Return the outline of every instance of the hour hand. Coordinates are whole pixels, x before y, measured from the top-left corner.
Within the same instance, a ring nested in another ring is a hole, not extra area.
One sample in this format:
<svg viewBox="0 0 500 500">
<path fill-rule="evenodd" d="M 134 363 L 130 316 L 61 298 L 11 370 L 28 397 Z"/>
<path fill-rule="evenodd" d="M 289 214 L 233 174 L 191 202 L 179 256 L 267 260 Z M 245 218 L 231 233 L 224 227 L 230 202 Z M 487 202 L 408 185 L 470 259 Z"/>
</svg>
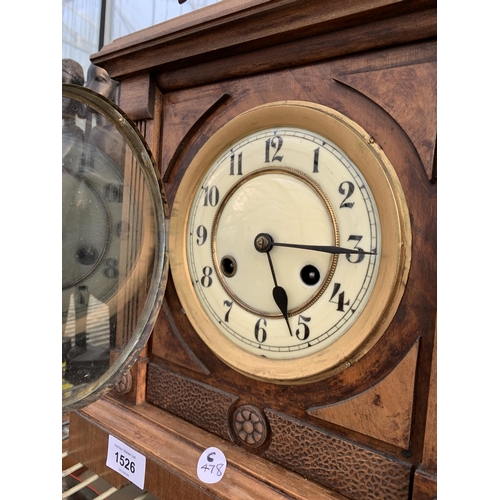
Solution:
<svg viewBox="0 0 500 500">
<path fill-rule="evenodd" d="M 285 289 L 278 285 L 271 259 L 269 252 L 267 255 L 273 279 L 275 285 L 272 291 L 273 297 L 278 308 L 279 308 L 285 319 L 290 335 L 293 336 L 289 321 L 288 314 L 288 299 Z"/>
<path fill-rule="evenodd" d="M 286 323 L 291 336 L 293 336 L 288 317 L 288 298 L 285 290 L 277 284 L 277 281 L 271 257 L 269 252 L 272 248 L 273 239 L 268 233 L 260 233 L 255 237 L 254 244 L 255 248 L 258 252 L 267 254 L 268 260 L 273 278 L 274 286 L 272 293 L 276 304 L 285 318 Z"/>
</svg>

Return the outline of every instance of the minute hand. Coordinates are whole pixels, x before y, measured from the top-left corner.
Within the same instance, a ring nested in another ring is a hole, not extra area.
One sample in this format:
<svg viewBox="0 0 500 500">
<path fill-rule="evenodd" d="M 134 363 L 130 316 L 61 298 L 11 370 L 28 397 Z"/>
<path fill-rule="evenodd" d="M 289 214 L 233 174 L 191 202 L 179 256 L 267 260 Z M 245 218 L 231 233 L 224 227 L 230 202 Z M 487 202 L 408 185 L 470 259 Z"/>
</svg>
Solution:
<svg viewBox="0 0 500 500">
<path fill-rule="evenodd" d="M 370 252 L 364 251 L 360 249 L 351 249 L 335 246 L 330 246 L 308 245 L 302 244 L 280 243 L 272 241 L 272 246 L 277 246 L 310 250 L 315 251 L 333 254 L 354 254 L 356 253 L 364 255 L 376 255 L 376 252 Z"/>
</svg>

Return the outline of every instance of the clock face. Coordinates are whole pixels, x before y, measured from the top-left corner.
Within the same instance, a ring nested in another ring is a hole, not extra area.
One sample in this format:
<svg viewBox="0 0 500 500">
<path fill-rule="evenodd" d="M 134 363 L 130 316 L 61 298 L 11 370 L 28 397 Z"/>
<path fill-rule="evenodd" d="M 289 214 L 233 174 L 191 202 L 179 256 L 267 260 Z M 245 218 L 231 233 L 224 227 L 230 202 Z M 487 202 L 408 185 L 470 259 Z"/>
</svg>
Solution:
<svg viewBox="0 0 500 500">
<path fill-rule="evenodd" d="M 357 168 L 339 148 L 322 136 L 303 129 L 288 127 L 277 127 L 259 131 L 245 137 L 228 148 L 211 166 L 195 196 L 189 216 L 187 250 L 189 270 L 194 282 L 194 290 L 205 311 L 220 331 L 241 348 L 256 355 L 279 359 L 292 359 L 310 355 L 335 341 L 355 322 L 371 295 L 378 271 L 379 257 L 382 244 L 378 211 L 371 191 Z M 262 233 L 270 241 L 287 244 L 344 247 L 352 252 L 339 255 L 301 248 L 274 246 L 267 252 L 259 252 L 255 245 Z M 287 321 L 273 295 L 276 286 L 285 291 Z M 371 254 L 358 253 L 369 249 Z"/>
<path fill-rule="evenodd" d="M 276 382 L 306 382 L 346 367 L 383 332 L 382 318 L 396 305 L 399 291 L 395 278 L 401 273 L 409 236 L 400 230 L 407 221 L 396 177 L 388 161 L 375 153 L 373 142 L 346 118 L 326 108 L 298 103 L 277 103 L 254 109 L 230 122 L 200 150 L 180 187 L 172 217 L 172 273 L 176 282 L 188 277 L 189 286 L 182 286 L 179 295 L 188 316 L 204 341 L 230 366 L 250 376 Z M 198 177 L 193 185 L 192 171 Z"/>
</svg>

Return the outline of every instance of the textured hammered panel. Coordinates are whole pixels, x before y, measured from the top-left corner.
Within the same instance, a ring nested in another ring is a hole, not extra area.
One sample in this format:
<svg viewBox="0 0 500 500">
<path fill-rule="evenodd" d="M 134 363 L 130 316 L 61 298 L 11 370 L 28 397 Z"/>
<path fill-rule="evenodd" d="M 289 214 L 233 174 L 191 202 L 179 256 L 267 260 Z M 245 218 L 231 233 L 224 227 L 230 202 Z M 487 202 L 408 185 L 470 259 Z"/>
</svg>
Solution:
<svg viewBox="0 0 500 500">
<path fill-rule="evenodd" d="M 312 479 L 354 500 L 408 500 L 411 466 L 380 454 L 312 426 L 273 411 L 266 408 L 265 413 L 269 421 L 272 432 L 272 443 L 263 456 L 269 459 Z"/>
<path fill-rule="evenodd" d="M 230 407 L 240 398 L 171 371 L 163 367 L 150 363 L 148 368 L 147 387 L 147 401 L 164 409 L 194 424 L 227 440 L 231 440 L 228 428 L 228 416 Z"/>
</svg>

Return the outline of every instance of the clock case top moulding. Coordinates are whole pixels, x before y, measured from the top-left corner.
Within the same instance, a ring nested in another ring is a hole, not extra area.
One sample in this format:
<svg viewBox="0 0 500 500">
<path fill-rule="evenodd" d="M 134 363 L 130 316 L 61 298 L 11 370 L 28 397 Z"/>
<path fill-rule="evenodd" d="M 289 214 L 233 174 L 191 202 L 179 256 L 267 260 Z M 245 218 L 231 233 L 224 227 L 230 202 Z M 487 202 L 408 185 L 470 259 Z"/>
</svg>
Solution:
<svg viewBox="0 0 500 500">
<path fill-rule="evenodd" d="M 252 380 L 228 368 L 203 344 L 183 314 L 171 279 L 149 346 L 132 369 L 132 390 L 122 395 L 112 394 L 72 416 L 70 450 L 95 472 L 108 475 L 113 485 L 125 481 L 105 468 L 104 436 L 109 432 L 151 457 L 145 488 L 160 498 L 177 490 L 197 492 L 192 498 L 233 498 L 262 487 L 266 498 L 339 498 L 430 499 L 435 497 L 436 474 L 434 357 L 436 297 L 436 206 L 436 2 L 411 1 L 299 2 L 268 0 L 223 2 L 114 41 L 91 59 L 122 83 L 120 106 L 138 125 L 161 168 L 168 204 L 171 208 L 182 175 L 204 142 L 230 119 L 258 105 L 281 100 L 313 101 L 340 111 L 369 132 L 384 151 L 397 172 L 408 203 L 412 230 L 412 258 L 405 291 L 396 315 L 383 336 L 367 354 L 348 369 L 324 381 L 300 387 L 282 386 Z M 228 459 L 229 480 L 202 486 L 190 469 L 204 448 L 219 445 Z M 237 434 L 237 419 L 253 413 L 270 432 L 256 446 Z M 84 432 L 95 434 L 95 444 L 85 447 Z"/>
</svg>

